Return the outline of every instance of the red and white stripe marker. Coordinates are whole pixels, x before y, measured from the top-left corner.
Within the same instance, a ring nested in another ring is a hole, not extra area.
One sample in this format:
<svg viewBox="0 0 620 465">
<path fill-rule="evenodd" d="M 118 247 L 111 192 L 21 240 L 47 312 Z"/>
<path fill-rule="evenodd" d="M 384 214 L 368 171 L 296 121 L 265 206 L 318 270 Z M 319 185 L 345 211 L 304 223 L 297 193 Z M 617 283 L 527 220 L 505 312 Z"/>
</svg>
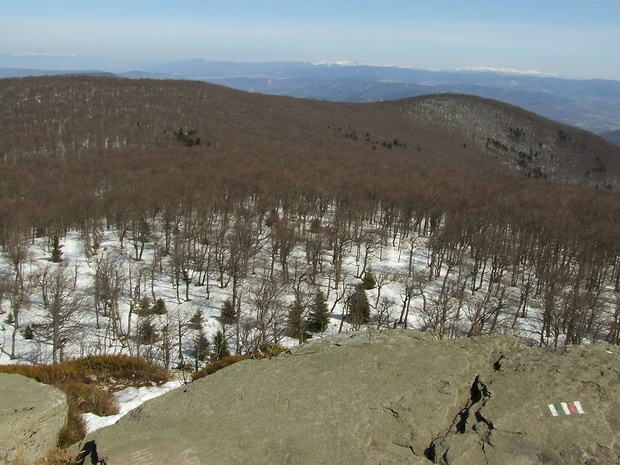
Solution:
<svg viewBox="0 0 620 465">
<path fill-rule="evenodd" d="M 547 405 L 553 417 L 554 416 L 562 416 L 580 414 L 586 414 L 580 402 L 578 400 L 573 402 L 561 402 Z"/>
</svg>

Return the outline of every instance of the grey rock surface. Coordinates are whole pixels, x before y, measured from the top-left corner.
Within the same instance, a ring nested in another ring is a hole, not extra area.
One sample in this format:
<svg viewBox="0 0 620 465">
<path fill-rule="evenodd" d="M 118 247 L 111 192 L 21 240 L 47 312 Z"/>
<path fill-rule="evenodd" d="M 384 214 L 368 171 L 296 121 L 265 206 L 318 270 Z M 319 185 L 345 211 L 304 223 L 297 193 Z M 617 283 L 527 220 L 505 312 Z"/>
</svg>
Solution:
<svg viewBox="0 0 620 465">
<path fill-rule="evenodd" d="M 66 424 L 68 409 L 65 394 L 54 388 L 31 379 L 18 375 L 0 373 L 0 465 L 11 464 L 18 455 L 27 463 L 37 463 L 44 455 L 47 448 L 55 446 L 60 431 Z"/>
<path fill-rule="evenodd" d="M 599 465 L 620 463 L 620 447 L 615 439 L 620 431 L 619 348 L 611 346 L 572 347 L 561 350 L 528 349 L 509 336 L 445 340 L 410 331 L 347 333 L 309 343 L 271 360 L 246 360 L 146 403 L 113 426 L 98 431 L 86 438 L 85 443 L 96 444 L 99 457 L 105 458 L 107 465 L 156 464 L 356 464 L 451 464 L 475 465 L 578 464 Z"/>
</svg>

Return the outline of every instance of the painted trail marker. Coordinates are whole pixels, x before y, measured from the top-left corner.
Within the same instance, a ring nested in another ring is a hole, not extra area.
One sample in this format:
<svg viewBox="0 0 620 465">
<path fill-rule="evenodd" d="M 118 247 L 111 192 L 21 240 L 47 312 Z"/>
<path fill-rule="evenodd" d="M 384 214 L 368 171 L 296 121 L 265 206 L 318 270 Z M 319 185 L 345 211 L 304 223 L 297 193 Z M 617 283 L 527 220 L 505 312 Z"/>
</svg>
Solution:
<svg viewBox="0 0 620 465">
<path fill-rule="evenodd" d="M 562 416 L 580 414 L 586 414 L 580 402 L 578 401 L 573 402 L 560 402 L 547 405 L 553 417 L 554 416 Z"/>
</svg>

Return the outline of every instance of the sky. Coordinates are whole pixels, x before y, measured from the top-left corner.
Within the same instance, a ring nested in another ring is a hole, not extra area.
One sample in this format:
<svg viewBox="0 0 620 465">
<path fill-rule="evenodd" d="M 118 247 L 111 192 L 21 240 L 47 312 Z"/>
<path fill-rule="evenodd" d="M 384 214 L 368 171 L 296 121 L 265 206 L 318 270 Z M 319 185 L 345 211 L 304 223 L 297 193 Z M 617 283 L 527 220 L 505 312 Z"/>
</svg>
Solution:
<svg viewBox="0 0 620 465">
<path fill-rule="evenodd" d="M 391 65 L 429 69 L 473 69 L 482 68 L 530 71 L 575 78 L 599 78 L 620 80 L 620 0 L 315 0 L 296 1 L 272 0 L 0 0 L 0 69 L 21 59 L 21 63 L 46 63 L 64 68 L 70 64 L 76 69 L 102 69 L 116 72 L 142 69 L 152 63 L 199 58 L 209 60 L 243 62 L 288 61 L 346 61 L 366 64 Z"/>
</svg>

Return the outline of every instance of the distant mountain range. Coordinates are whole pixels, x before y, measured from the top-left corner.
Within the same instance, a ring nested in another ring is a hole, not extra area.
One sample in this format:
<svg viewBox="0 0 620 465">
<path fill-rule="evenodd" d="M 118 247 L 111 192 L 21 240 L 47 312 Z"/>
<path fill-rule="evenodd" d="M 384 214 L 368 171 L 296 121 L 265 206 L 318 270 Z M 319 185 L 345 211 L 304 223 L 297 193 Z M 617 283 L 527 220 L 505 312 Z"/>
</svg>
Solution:
<svg viewBox="0 0 620 465">
<path fill-rule="evenodd" d="M 610 131 L 602 133 L 599 135 L 610 141 L 620 146 L 620 130 L 616 130 L 614 131 Z"/>
<path fill-rule="evenodd" d="M 245 63 L 223 62 L 194 59 L 148 66 L 141 70 L 114 74 L 103 71 L 48 70 L 8 68 L 0 69 L 0 77 L 15 77 L 54 74 L 78 74 L 111 75 L 130 78 L 187 79 L 211 82 L 246 91 L 342 102 L 372 102 L 399 99 L 427 94 L 444 93 L 468 94 L 498 100 L 524 108 L 556 121 L 598 133 L 618 144 L 616 131 L 620 130 L 620 81 L 604 80 L 579 80 L 524 73 L 480 70 L 434 71 L 411 68 L 361 65 L 348 63 L 273 62 L 261 63 Z"/>
</svg>

